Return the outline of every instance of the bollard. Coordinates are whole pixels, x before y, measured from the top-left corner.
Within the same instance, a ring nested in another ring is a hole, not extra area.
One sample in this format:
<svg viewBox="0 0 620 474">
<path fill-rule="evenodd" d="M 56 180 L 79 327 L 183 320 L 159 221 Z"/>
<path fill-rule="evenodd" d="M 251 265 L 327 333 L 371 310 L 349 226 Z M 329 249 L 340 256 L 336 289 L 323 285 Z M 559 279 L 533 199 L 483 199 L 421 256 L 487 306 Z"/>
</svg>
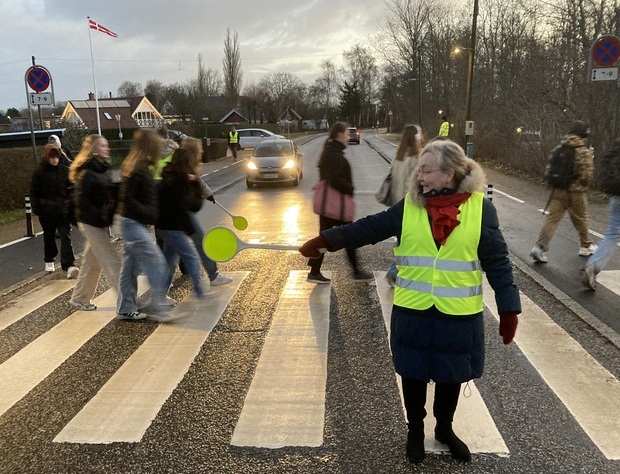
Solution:
<svg viewBox="0 0 620 474">
<path fill-rule="evenodd" d="M 491 201 L 492 201 L 493 195 L 493 184 L 488 184 L 487 189 L 486 197 Z"/>
<path fill-rule="evenodd" d="M 24 199 L 25 201 L 26 220 L 27 230 L 27 237 L 33 237 L 34 235 L 32 221 L 32 214 L 31 203 L 29 195 L 25 195 Z"/>
</svg>

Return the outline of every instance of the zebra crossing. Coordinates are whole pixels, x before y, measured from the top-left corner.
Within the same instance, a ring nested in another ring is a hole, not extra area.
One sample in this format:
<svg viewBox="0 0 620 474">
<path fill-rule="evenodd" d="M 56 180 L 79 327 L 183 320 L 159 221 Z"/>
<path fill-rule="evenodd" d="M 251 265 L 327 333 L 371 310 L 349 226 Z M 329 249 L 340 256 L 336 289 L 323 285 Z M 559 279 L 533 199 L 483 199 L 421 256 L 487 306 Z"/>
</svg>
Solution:
<svg viewBox="0 0 620 474">
<path fill-rule="evenodd" d="M 327 370 L 331 285 L 312 285 L 305 282 L 305 272 L 291 271 L 283 288 L 240 414 L 230 440 L 232 446 L 275 449 L 287 446 L 319 447 L 324 441 Z M 190 297 L 174 308 L 175 318 L 170 324 L 160 324 L 129 358 L 53 439 L 54 443 L 90 444 L 139 443 L 164 404 L 177 387 L 247 276 L 249 272 L 230 272 L 234 283 L 220 288 L 208 302 L 208 308 Z M 606 459 L 620 461 L 620 382 L 528 297 L 522 294 L 523 312 L 515 344 Z M 115 293 L 107 291 L 94 300 L 99 310 L 92 312 L 76 311 L 0 364 L 0 418 L 115 318 Z M 469 382 L 454 419 L 456 429 L 473 452 L 507 456 L 510 452 L 475 382 Z M 4 330 L 32 311 L 71 289 L 72 281 L 58 281 L 36 289 L 0 309 L 0 330 Z M 387 284 L 383 272 L 374 272 L 376 285 L 369 285 L 369 291 L 376 291 L 388 334 L 392 291 Z M 610 271 L 599 274 L 599 284 L 619 293 L 617 272 Z M 485 307 L 498 319 L 491 289 L 485 284 Z M 446 449 L 434 441 L 430 425 L 426 443 L 428 452 Z M 140 292 L 147 291 L 146 283 L 140 280 Z"/>
</svg>

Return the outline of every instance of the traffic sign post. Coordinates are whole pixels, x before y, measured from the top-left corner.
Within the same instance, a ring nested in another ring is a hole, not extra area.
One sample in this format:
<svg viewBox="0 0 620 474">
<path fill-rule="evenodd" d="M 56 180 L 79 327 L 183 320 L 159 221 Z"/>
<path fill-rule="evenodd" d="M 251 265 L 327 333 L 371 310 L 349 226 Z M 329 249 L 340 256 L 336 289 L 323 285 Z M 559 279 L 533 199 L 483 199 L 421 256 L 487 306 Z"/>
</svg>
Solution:
<svg viewBox="0 0 620 474">
<path fill-rule="evenodd" d="M 25 78 L 25 90 L 30 120 L 31 136 L 34 163 L 37 164 L 36 145 L 34 134 L 34 122 L 33 120 L 31 106 L 36 105 L 39 113 L 39 127 L 43 130 L 43 123 L 41 113 L 41 105 L 53 106 L 54 102 L 53 85 L 51 75 L 45 67 L 35 64 L 35 59 L 33 55 L 32 60 L 33 65 L 26 71 Z M 45 92 L 50 88 L 51 92 Z"/>
<path fill-rule="evenodd" d="M 618 64 L 620 57 L 620 38 L 614 35 L 606 35 L 598 38 L 592 45 L 590 49 L 590 54 L 588 62 L 588 74 L 587 78 L 590 82 L 618 80 Z"/>
</svg>

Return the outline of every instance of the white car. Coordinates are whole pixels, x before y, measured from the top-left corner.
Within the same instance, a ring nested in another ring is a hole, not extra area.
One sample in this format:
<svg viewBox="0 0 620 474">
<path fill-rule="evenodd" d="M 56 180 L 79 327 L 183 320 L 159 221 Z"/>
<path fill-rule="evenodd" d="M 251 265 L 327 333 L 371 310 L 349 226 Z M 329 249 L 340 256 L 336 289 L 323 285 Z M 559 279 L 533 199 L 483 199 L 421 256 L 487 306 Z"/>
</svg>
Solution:
<svg viewBox="0 0 620 474">
<path fill-rule="evenodd" d="M 253 128 L 251 129 L 241 129 L 237 130 L 239 139 L 239 144 L 241 148 L 254 148 L 262 141 L 266 139 L 282 139 L 286 138 L 281 135 L 274 134 L 274 133 L 264 129 Z"/>
</svg>

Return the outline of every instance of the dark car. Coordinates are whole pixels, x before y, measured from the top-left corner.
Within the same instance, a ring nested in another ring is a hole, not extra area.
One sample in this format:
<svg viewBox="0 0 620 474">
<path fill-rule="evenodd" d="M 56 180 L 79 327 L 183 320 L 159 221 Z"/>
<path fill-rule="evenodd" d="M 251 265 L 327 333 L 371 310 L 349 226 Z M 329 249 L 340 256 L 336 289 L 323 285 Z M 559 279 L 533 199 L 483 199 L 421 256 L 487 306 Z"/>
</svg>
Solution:
<svg viewBox="0 0 620 474">
<path fill-rule="evenodd" d="M 168 130 L 168 135 L 169 139 L 171 139 L 180 144 L 184 139 L 188 138 L 188 135 L 184 133 L 177 130 Z"/>
<path fill-rule="evenodd" d="M 269 183 L 289 183 L 296 187 L 303 176 L 303 155 L 293 141 L 288 139 L 268 139 L 257 144 L 255 149 L 246 166 L 246 182 L 248 189 L 256 184 Z"/>
<path fill-rule="evenodd" d="M 361 132 L 359 128 L 353 127 L 349 127 L 348 129 L 348 133 L 349 137 L 347 142 L 352 143 L 360 144 L 361 136 Z"/>
</svg>

